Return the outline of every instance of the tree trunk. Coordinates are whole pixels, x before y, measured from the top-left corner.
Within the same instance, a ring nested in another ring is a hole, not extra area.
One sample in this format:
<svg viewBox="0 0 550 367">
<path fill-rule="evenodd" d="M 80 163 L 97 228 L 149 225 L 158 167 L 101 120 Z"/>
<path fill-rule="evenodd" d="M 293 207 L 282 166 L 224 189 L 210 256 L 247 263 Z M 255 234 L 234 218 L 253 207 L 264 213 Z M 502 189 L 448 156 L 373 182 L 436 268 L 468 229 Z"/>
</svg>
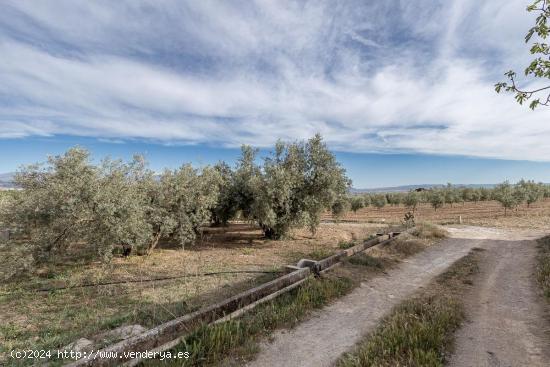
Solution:
<svg viewBox="0 0 550 367">
<path fill-rule="evenodd" d="M 154 236 L 147 250 L 147 255 L 150 255 L 152 252 L 156 247 L 160 239 L 162 232 L 161 230 L 158 230 L 156 234 Z"/>
</svg>

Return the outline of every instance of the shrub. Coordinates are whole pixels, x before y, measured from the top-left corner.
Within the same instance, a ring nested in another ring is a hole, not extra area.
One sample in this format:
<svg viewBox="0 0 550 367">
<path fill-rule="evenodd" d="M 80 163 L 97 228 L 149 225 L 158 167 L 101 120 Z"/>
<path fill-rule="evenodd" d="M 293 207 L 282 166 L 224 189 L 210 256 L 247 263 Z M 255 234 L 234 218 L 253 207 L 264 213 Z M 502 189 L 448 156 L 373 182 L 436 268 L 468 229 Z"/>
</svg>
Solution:
<svg viewBox="0 0 550 367">
<path fill-rule="evenodd" d="M 371 196 L 371 201 L 372 205 L 379 209 L 383 208 L 386 204 L 387 203 L 386 196 L 383 194 L 377 194 Z"/>
<path fill-rule="evenodd" d="M 413 211 L 414 214 L 414 210 L 415 211 L 419 201 L 419 197 L 417 193 L 414 191 L 410 191 L 410 192 L 406 194 L 403 200 L 403 202 L 408 209 Z"/>
<path fill-rule="evenodd" d="M 434 209 L 435 212 L 437 209 L 442 207 L 446 200 L 445 194 L 438 190 L 434 190 L 429 194 L 428 199 L 431 205 Z"/>
<path fill-rule="evenodd" d="M 411 229 L 410 233 L 414 236 L 419 238 L 428 239 L 440 239 L 448 237 L 448 232 L 444 228 L 428 223 L 419 223 L 418 225 Z"/>
<path fill-rule="evenodd" d="M 506 215 L 507 209 L 511 209 L 517 206 L 517 202 L 518 194 L 514 195 L 514 189 L 512 185 L 507 181 L 506 181 L 496 186 L 493 192 L 493 198 L 499 202 L 503 206 L 504 210 L 504 214 Z"/>
<path fill-rule="evenodd" d="M 118 161 L 104 160 L 100 166 L 90 165 L 88 151 L 74 147 L 61 156 L 49 157 L 47 164 L 36 164 L 22 168 L 15 176 L 16 184 L 23 189 L 15 194 L 3 216 L 2 222 L 23 230 L 23 236 L 28 238 L 29 245 L 35 249 L 38 259 L 46 259 L 53 253 L 64 251 L 73 244 L 83 242 L 92 246 L 100 257 L 107 259 L 111 256 L 114 245 L 143 246 L 149 240 L 150 229 L 145 216 L 145 195 L 135 183 L 136 179 L 144 175 L 145 169 L 143 160 L 137 156 L 129 165 Z"/>
<path fill-rule="evenodd" d="M 334 214 L 339 214 L 347 208 L 346 194 L 351 182 L 345 175 L 345 171 L 322 141 L 321 137 L 317 135 L 305 143 L 299 143 L 285 144 L 281 142 L 277 143 L 275 152 L 264 160 L 262 173 L 256 176 L 253 181 L 254 193 L 251 213 L 253 218 L 257 220 L 268 238 L 280 238 L 286 235 L 292 226 L 306 224 L 314 234 L 319 224 L 321 215 L 324 210 L 332 208 Z"/>
<path fill-rule="evenodd" d="M 363 197 L 359 196 L 354 196 L 350 198 L 350 204 L 351 210 L 355 213 L 360 209 L 364 207 L 364 201 Z"/>
<path fill-rule="evenodd" d="M 195 241 L 202 225 L 210 220 L 212 211 L 217 202 L 221 177 L 218 171 L 208 166 L 200 171 L 187 164 L 175 170 L 165 170 L 158 181 L 150 183 L 150 201 L 148 218 L 153 229 L 153 238 L 146 251 L 151 252 L 162 237 L 171 237 L 178 241 L 183 248 Z"/>
</svg>

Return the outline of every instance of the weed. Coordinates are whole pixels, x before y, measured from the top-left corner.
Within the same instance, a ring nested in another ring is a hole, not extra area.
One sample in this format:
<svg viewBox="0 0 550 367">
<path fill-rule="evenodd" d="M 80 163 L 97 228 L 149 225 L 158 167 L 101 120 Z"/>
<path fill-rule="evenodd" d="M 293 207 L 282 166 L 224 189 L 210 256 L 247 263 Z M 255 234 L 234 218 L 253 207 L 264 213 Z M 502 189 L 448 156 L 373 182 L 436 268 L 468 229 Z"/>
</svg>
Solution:
<svg viewBox="0 0 550 367">
<path fill-rule="evenodd" d="M 412 230 L 411 228 L 410 234 L 416 237 L 426 239 L 440 239 L 444 238 L 448 236 L 448 232 L 444 229 L 440 227 L 430 223 L 418 223 Z"/>
<path fill-rule="evenodd" d="M 539 252 L 537 258 L 537 272 L 536 270 L 538 284 L 539 283 L 546 298 L 550 301 L 550 236 L 548 236 L 538 240 L 538 246 Z"/>
<path fill-rule="evenodd" d="M 308 253 L 306 256 L 308 259 L 317 260 L 321 260 L 328 257 L 332 256 L 334 254 L 332 250 L 322 248 L 318 248 Z"/>
<path fill-rule="evenodd" d="M 340 241 L 338 244 L 338 246 L 339 248 L 344 250 L 352 247 L 356 245 L 356 243 L 352 241 Z"/>
<path fill-rule="evenodd" d="M 465 291 L 467 283 L 471 283 L 471 277 L 477 270 L 479 251 L 473 251 L 465 257 L 453 264 L 448 271 L 439 276 L 429 288 L 423 291 L 415 297 L 398 305 L 382 323 L 364 342 L 360 343 L 354 352 L 344 355 L 337 365 L 340 367 L 393 366 L 443 366 L 445 358 L 451 348 L 453 332 L 459 327 L 464 317 L 461 293 Z"/>
<path fill-rule="evenodd" d="M 176 353 L 181 350 L 190 354 L 189 359 L 175 362 L 147 361 L 143 365 L 160 365 L 199 366 L 210 365 L 225 359 L 230 355 L 232 359 L 238 359 L 243 362 L 259 350 L 255 341 L 258 336 L 267 335 L 275 329 L 288 326 L 292 327 L 307 315 L 311 310 L 323 307 L 331 300 L 341 296 L 353 288 L 353 282 L 347 278 L 326 277 L 319 279 L 310 279 L 297 289 L 281 296 L 275 300 L 260 306 L 251 313 L 239 318 L 219 324 L 203 326 L 193 333 L 181 344 L 176 349 Z"/>
<path fill-rule="evenodd" d="M 355 265 L 378 268 L 383 270 L 384 266 L 383 262 L 379 259 L 375 257 L 373 257 L 364 253 L 361 253 L 356 255 L 349 258 L 348 262 L 354 265 Z"/>
</svg>

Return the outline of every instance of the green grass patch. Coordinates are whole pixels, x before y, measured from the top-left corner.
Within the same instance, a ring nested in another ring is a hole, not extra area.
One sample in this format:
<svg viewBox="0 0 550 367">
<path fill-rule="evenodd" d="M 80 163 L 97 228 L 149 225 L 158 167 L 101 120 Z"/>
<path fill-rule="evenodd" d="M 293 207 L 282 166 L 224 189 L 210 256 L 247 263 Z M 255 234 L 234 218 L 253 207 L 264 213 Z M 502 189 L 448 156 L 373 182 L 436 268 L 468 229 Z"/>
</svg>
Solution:
<svg viewBox="0 0 550 367">
<path fill-rule="evenodd" d="M 356 245 L 357 244 L 353 241 L 340 241 L 338 244 L 338 248 L 344 250 L 352 247 Z"/>
<path fill-rule="evenodd" d="M 349 258 L 348 261 L 350 264 L 355 265 L 369 267 L 371 267 L 379 269 L 383 269 L 384 265 L 383 261 L 378 258 L 368 255 L 364 253 L 359 253 Z"/>
<path fill-rule="evenodd" d="M 538 240 L 538 248 L 539 252 L 537 258 L 537 265 L 536 274 L 538 283 L 539 283 L 546 298 L 550 301 L 550 236 L 548 236 Z"/>
<path fill-rule="evenodd" d="M 468 284 L 472 284 L 471 277 L 476 273 L 479 251 L 473 251 L 465 257 L 453 264 L 448 271 L 436 278 L 432 285 L 411 299 L 403 302 L 392 310 L 391 314 L 383 320 L 380 326 L 350 353 L 344 355 L 338 363 L 338 367 L 360 367 L 375 366 L 379 367 L 402 366 L 443 366 L 445 362 L 445 356 L 451 352 L 453 333 L 460 325 L 464 317 L 463 306 L 461 302 L 462 296 Z"/>
<path fill-rule="evenodd" d="M 353 283 L 349 278 L 329 276 L 318 279 L 310 278 L 299 288 L 280 296 L 273 301 L 259 306 L 253 311 L 240 318 L 215 325 L 203 326 L 193 333 L 181 344 L 175 348 L 175 352 L 189 352 L 190 358 L 185 360 L 169 361 L 160 361 L 156 360 L 143 362 L 145 366 L 176 366 L 200 366 L 211 365 L 226 360 L 230 356 L 231 360 L 241 365 L 259 350 L 256 341 L 259 337 L 269 335 L 273 330 L 283 327 L 293 327 L 314 309 L 322 308 L 330 301 L 347 293 L 353 288 Z"/>
</svg>

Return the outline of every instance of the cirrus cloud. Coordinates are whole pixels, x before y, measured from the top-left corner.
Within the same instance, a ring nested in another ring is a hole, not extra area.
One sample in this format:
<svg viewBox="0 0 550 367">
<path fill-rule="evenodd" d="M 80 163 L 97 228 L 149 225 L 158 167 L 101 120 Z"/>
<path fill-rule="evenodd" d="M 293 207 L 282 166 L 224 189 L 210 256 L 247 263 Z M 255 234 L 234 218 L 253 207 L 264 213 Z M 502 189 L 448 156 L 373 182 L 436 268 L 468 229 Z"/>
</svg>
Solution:
<svg viewBox="0 0 550 367">
<path fill-rule="evenodd" d="M 261 146 L 271 146 L 276 139 L 306 138 L 319 131 L 334 149 L 356 152 L 411 152 L 550 161 L 550 110 L 528 111 L 509 98 L 495 94 L 492 86 L 510 66 L 519 68 L 528 61 L 527 49 L 521 40 L 533 17 L 525 13 L 525 1 L 390 1 L 386 2 L 276 1 L 158 1 L 96 1 L 77 4 L 71 1 L 6 1 L 0 21 L 0 138 L 23 138 L 27 136 L 64 134 L 111 139 L 143 139 L 164 143 L 210 143 L 233 147 L 245 143 Z"/>
</svg>

